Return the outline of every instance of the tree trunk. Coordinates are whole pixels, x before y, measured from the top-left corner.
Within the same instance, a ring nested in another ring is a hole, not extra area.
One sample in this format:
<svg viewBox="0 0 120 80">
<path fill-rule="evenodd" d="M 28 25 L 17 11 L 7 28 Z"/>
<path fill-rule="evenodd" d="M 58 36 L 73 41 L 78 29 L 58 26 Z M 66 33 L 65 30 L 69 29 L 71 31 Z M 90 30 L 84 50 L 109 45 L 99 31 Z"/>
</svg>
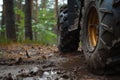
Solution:
<svg viewBox="0 0 120 80">
<path fill-rule="evenodd" d="M 38 0 L 34 0 L 36 1 L 36 11 L 35 20 L 37 24 L 38 22 Z"/>
<path fill-rule="evenodd" d="M 33 39 L 32 30 L 32 4 L 33 0 L 25 0 L 25 35 L 26 39 L 28 39 L 32 40 Z"/>
<path fill-rule="evenodd" d="M 16 1 L 16 7 L 21 10 L 22 10 L 22 0 L 18 0 L 20 1 Z M 17 14 L 15 15 L 16 17 L 16 23 L 19 23 L 20 22 L 21 16 Z M 19 31 L 18 26 L 18 24 L 16 24 L 16 31 L 18 32 Z"/>
<path fill-rule="evenodd" d="M 24 0 L 19 0 L 19 8 L 22 9 L 22 1 Z"/>
<path fill-rule="evenodd" d="M 15 4 L 17 4 L 17 8 L 21 10 L 22 10 L 22 1 L 24 0 L 20 0 Z M 20 20 L 20 16 L 18 16 L 18 22 Z"/>
<path fill-rule="evenodd" d="M 42 9 L 46 9 L 46 0 L 42 0 Z"/>
<path fill-rule="evenodd" d="M 58 0 L 55 0 L 55 8 L 54 6 L 55 12 L 55 19 L 57 19 L 58 13 Z"/>
<path fill-rule="evenodd" d="M 38 20 L 38 0 L 34 0 L 36 1 L 36 11 L 35 15 L 36 13 L 35 18 L 35 23 L 37 26 Z M 36 41 L 37 39 L 37 32 L 35 30 L 34 35 Z"/>
<path fill-rule="evenodd" d="M 9 40 L 16 41 L 16 37 L 15 24 L 15 19 L 14 6 L 14 0 L 3 0 L 3 2 L 5 6 L 5 17 L 6 31 L 7 39 Z"/>
</svg>

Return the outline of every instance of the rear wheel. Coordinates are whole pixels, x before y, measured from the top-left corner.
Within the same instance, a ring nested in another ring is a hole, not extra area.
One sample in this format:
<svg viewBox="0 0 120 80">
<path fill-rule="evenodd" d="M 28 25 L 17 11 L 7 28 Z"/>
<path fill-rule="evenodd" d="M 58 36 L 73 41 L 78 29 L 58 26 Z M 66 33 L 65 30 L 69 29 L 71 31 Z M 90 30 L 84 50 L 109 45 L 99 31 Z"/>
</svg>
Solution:
<svg viewBox="0 0 120 80">
<path fill-rule="evenodd" d="M 118 65 L 114 62 L 115 63 L 112 63 L 112 59 L 116 57 L 119 57 L 120 47 L 120 41 L 118 41 L 119 37 L 115 36 L 115 34 L 113 30 L 115 30 L 116 27 L 120 26 L 120 24 L 118 25 L 116 24 L 120 21 L 119 19 L 117 23 L 114 21 L 116 21 L 118 17 L 120 18 L 118 15 L 120 10 L 120 6 L 118 10 L 118 8 L 113 8 L 113 6 L 112 4 L 113 0 L 102 0 L 98 1 L 91 1 L 86 8 L 83 24 L 84 26 L 82 28 L 82 37 L 83 49 L 87 62 L 88 66 L 92 69 L 90 70 L 98 74 L 101 74 L 105 72 L 105 68 L 107 68 L 109 66 Z M 115 44 L 114 41 L 117 41 Z"/>
<path fill-rule="evenodd" d="M 63 53 L 68 52 L 78 51 L 77 50 L 79 46 L 79 43 L 80 29 L 77 29 L 73 31 L 68 31 L 69 27 L 68 22 L 68 10 L 67 6 L 63 6 L 60 10 L 58 20 L 58 45 L 59 43 L 58 47 L 59 51 Z"/>
</svg>

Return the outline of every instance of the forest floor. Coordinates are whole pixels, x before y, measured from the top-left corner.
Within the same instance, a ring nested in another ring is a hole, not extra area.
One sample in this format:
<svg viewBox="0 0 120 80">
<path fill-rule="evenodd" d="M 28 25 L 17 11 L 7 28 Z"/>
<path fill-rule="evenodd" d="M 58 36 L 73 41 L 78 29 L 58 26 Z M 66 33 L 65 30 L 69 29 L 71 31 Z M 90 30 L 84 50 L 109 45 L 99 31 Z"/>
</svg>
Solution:
<svg viewBox="0 0 120 80">
<path fill-rule="evenodd" d="M 120 76 L 119 74 L 111 75 L 101 75 L 103 76 L 92 74 L 87 68 L 87 66 L 85 61 L 84 56 L 80 48 L 78 52 L 63 54 L 59 53 L 56 46 L 47 46 L 32 44 L 12 44 L 10 45 L 1 45 L 0 48 L 0 80 L 120 80 Z"/>
</svg>

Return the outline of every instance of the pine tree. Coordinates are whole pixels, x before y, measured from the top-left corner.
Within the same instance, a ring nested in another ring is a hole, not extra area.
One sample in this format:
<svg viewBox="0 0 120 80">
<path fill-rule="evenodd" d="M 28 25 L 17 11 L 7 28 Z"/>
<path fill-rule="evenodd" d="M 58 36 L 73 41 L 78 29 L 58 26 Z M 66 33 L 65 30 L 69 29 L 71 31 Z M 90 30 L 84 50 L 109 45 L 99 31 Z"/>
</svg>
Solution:
<svg viewBox="0 0 120 80">
<path fill-rule="evenodd" d="M 5 21 L 6 31 L 6 35 L 8 40 L 16 41 L 16 34 L 15 23 L 15 19 L 14 6 L 14 0 L 3 0 L 3 1 L 5 8 Z"/>
<path fill-rule="evenodd" d="M 32 30 L 32 6 L 33 0 L 25 0 L 25 35 L 26 39 L 28 39 L 32 40 L 33 39 Z"/>
</svg>

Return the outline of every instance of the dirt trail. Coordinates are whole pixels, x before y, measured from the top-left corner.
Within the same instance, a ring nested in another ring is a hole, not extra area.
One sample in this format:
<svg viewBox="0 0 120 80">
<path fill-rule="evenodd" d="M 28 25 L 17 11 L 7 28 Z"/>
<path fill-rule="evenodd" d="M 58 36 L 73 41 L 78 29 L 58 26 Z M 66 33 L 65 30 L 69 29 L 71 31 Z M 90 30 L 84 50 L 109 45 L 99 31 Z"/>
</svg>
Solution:
<svg viewBox="0 0 120 80">
<path fill-rule="evenodd" d="M 77 52 L 65 54 L 60 54 L 57 50 L 56 46 L 46 46 L 32 45 L 26 44 L 28 45 L 24 45 L 16 44 L 18 45 L 13 45 L 1 46 L 0 49 L 0 80 L 120 80 L 120 79 L 119 75 L 105 75 L 101 76 L 93 74 L 88 71 L 84 57 L 82 52 L 79 51 Z"/>
</svg>

